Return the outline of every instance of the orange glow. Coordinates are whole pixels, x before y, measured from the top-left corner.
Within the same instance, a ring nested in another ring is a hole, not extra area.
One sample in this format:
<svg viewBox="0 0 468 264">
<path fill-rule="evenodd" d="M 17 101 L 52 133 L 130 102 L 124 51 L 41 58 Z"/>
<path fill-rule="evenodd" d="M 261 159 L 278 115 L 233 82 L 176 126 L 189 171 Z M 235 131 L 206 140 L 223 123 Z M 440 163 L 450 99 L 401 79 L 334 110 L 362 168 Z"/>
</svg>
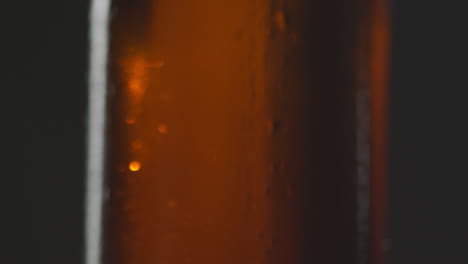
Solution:
<svg viewBox="0 0 468 264">
<path fill-rule="evenodd" d="M 128 118 L 124 121 L 129 125 L 131 125 L 135 124 L 136 120 L 132 118 Z"/>
<path fill-rule="evenodd" d="M 163 124 L 160 124 L 158 127 L 158 131 L 162 134 L 167 134 L 168 132 L 168 130 L 167 125 Z"/>
<path fill-rule="evenodd" d="M 132 59 L 130 64 L 129 66 L 128 73 L 130 77 L 128 83 L 128 88 L 131 94 L 136 97 L 139 97 L 143 95 L 145 91 L 144 78 L 146 74 L 146 70 L 147 66 L 145 61 L 141 58 L 137 57 Z"/>
<path fill-rule="evenodd" d="M 141 167 L 141 165 L 138 161 L 134 161 L 129 164 L 129 169 L 134 172 L 139 171 Z"/>
<path fill-rule="evenodd" d="M 177 204 L 176 201 L 172 200 L 171 199 L 168 203 L 168 208 L 172 209 L 176 208 Z"/>
</svg>

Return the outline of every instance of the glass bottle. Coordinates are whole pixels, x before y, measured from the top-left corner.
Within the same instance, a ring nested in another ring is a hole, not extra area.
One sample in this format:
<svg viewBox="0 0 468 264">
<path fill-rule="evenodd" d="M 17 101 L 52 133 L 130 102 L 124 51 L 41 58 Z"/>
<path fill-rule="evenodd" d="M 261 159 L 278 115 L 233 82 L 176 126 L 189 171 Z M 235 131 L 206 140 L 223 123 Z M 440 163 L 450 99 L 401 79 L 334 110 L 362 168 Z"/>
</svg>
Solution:
<svg viewBox="0 0 468 264">
<path fill-rule="evenodd" d="M 385 235 L 386 70 L 388 47 L 387 9 L 378 1 L 320 0 L 179 0 L 114 0 L 110 2 L 94 0 L 91 18 L 90 110 L 87 221 L 87 264 L 181 263 L 206 264 L 264 264 L 323 263 L 338 264 L 385 263 Z"/>
</svg>

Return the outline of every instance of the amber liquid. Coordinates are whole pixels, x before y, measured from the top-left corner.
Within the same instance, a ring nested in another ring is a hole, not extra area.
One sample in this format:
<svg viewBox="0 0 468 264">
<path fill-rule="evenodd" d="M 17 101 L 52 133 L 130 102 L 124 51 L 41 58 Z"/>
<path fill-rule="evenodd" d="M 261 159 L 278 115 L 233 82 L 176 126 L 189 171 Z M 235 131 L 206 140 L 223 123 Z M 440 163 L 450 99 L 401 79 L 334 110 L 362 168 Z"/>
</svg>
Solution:
<svg viewBox="0 0 468 264">
<path fill-rule="evenodd" d="M 103 264 L 274 264 L 316 263 L 325 264 L 365 263 L 358 255 L 357 185 L 357 121 L 356 91 L 359 87 L 360 56 L 359 7 L 354 1 L 264 0 L 161 0 L 157 1 L 115 0 L 112 4 L 112 18 L 110 26 L 109 80 L 106 184 L 110 194 L 104 205 Z"/>
</svg>

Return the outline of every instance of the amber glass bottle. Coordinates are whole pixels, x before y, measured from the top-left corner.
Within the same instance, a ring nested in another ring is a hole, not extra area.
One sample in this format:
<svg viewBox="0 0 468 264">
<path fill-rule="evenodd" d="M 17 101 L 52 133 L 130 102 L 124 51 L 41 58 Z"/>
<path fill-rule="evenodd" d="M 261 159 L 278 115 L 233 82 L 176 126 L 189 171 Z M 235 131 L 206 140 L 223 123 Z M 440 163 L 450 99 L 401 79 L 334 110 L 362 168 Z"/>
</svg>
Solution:
<svg viewBox="0 0 468 264">
<path fill-rule="evenodd" d="M 385 130 L 385 102 L 388 31 L 386 23 L 386 9 L 371 1 L 324 0 L 112 0 L 110 5 L 95 3 L 92 23 L 91 48 L 108 47 L 91 54 L 91 91 L 88 198 L 87 264 L 303 264 L 385 264 Z"/>
</svg>

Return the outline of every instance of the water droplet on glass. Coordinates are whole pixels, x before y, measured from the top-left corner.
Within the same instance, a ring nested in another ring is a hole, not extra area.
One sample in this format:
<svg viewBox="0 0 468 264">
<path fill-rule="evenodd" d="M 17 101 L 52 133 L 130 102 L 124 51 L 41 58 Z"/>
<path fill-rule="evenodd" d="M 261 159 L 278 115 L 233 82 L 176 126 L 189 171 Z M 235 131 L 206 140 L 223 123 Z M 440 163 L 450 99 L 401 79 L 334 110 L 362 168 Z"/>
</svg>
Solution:
<svg viewBox="0 0 468 264">
<path fill-rule="evenodd" d="M 167 203 L 168 208 L 173 209 L 177 207 L 177 205 L 176 201 L 172 200 L 168 201 L 168 205 Z"/>
<path fill-rule="evenodd" d="M 134 150 L 138 150 L 142 149 L 143 145 L 143 142 L 140 140 L 134 140 L 132 143 L 132 147 Z"/>
<path fill-rule="evenodd" d="M 131 125 L 135 124 L 136 122 L 137 121 L 133 118 L 129 118 L 125 119 L 126 124 Z"/>
<path fill-rule="evenodd" d="M 277 27 L 279 31 L 284 31 L 286 28 L 286 19 L 284 13 L 281 11 L 277 11 L 275 15 L 275 22 Z"/>
<path fill-rule="evenodd" d="M 136 161 L 133 161 L 129 163 L 129 169 L 134 172 L 139 171 L 141 169 L 141 165 L 140 162 Z"/>
<path fill-rule="evenodd" d="M 168 128 L 166 124 L 159 124 L 158 127 L 158 132 L 162 134 L 167 134 L 168 132 Z"/>
<path fill-rule="evenodd" d="M 275 135 L 279 132 L 280 128 L 281 125 L 279 120 L 269 120 L 267 123 L 267 131 L 269 135 Z"/>
</svg>

